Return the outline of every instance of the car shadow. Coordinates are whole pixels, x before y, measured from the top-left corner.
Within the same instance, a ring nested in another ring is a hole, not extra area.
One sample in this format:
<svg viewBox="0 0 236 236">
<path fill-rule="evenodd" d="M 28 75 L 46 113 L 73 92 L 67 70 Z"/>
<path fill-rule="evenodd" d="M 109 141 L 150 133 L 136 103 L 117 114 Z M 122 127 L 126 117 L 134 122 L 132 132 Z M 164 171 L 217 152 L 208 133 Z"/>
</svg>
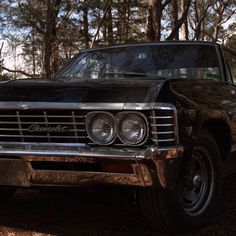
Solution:
<svg viewBox="0 0 236 236">
<path fill-rule="evenodd" d="M 79 191 L 55 190 L 46 190 L 41 191 L 35 190 L 18 190 L 14 197 L 6 204 L 0 206 L 0 225 L 11 228 L 23 229 L 29 231 L 39 232 L 54 235 L 109 235 L 122 232 L 141 232 L 145 231 L 145 225 L 143 228 L 143 221 L 141 213 L 133 197 L 134 191 L 130 189 L 118 188 L 113 188 L 80 189 Z"/>
<path fill-rule="evenodd" d="M 104 188 L 83 188 L 77 191 L 57 190 L 49 190 L 45 191 L 33 190 L 18 190 L 14 197 L 7 203 L 0 206 L 0 232 L 5 231 L 15 233 L 11 235 L 39 235 L 31 232 L 43 233 L 40 235 L 61 235 L 65 236 L 74 235 L 82 235 L 95 236 L 100 235 L 104 236 L 109 235 L 124 235 L 151 236 L 164 235 L 151 230 L 144 222 L 140 208 L 134 197 L 134 191 L 131 189 L 114 187 Z M 236 188 L 234 187 L 236 180 L 236 174 L 225 180 L 220 210 L 216 221 L 205 229 L 190 235 L 235 235 L 236 231 Z"/>
</svg>

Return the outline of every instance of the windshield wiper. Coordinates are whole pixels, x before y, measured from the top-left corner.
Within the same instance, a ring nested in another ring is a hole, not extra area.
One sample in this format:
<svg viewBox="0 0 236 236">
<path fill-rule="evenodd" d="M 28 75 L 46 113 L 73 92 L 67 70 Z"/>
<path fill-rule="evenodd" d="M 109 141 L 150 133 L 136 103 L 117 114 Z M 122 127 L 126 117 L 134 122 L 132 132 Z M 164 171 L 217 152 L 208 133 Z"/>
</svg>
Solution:
<svg viewBox="0 0 236 236">
<path fill-rule="evenodd" d="M 107 72 L 103 74 L 104 76 L 109 75 L 107 76 L 112 75 L 116 75 L 124 77 L 148 77 L 148 78 L 152 77 L 165 79 L 165 77 L 162 77 L 157 75 L 145 73 L 131 72 Z"/>
<path fill-rule="evenodd" d="M 145 73 L 131 72 L 107 72 L 103 74 L 99 77 L 95 79 L 94 79 L 87 77 L 55 77 L 54 80 L 58 80 L 71 83 L 72 82 L 96 82 L 96 83 L 108 80 L 113 80 L 127 78 L 133 79 L 136 78 L 144 78 L 148 79 L 155 78 L 162 79 L 166 79 L 168 78 L 152 74 Z M 110 76 L 112 77 L 109 77 Z"/>
</svg>

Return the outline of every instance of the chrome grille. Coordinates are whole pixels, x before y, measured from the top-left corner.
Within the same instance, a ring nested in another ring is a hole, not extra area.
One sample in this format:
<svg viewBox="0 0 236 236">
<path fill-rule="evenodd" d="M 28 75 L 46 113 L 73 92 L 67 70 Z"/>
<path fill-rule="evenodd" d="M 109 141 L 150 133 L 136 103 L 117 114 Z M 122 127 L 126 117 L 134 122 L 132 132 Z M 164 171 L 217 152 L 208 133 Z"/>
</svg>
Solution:
<svg viewBox="0 0 236 236">
<path fill-rule="evenodd" d="M 85 120 L 86 114 L 91 110 L 77 110 L 79 109 L 70 110 L 70 108 L 58 110 L 48 108 L 44 110 L 39 109 L 17 110 L 12 109 L 8 110 L 4 109 L 0 110 L 0 142 L 14 142 L 37 143 L 85 143 L 91 145 L 95 145 L 88 137 L 85 128 Z M 166 106 L 159 104 L 155 107 L 142 112 L 148 117 L 148 122 L 150 126 L 150 138 L 145 145 L 151 145 L 168 146 L 178 144 L 178 130 L 175 107 L 170 104 Z M 49 129 L 49 130 L 37 132 L 30 132 L 29 130 L 31 126 L 36 124 L 41 127 Z M 62 132 L 51 132 L 49 128 L 54 128 L 58 126 L 62 127 L 66 126 L 66 129 Z M 112 146 L 127 146 L 120 142 L 118 137 Z M 111 112 L 115 115 L 121 111 L 118 110 L 114 110 Z"/>
<path fill-rule="evenodd" d="M 157 145 L 162 146 L 169 146 L 177 144 L 178 141 L 177 134 L 178 133 L 177 128 L 176 113 L 174 108 L 170 107 L 163 107 L 163 108 L 151 111 L 149 117 L 151 137 L 152 141 Z"/>
<path fill-rule="evenodd" d="M 46 111 L 38 110 L 6 110 L 0 110 L 0 141 L 9 142 L 39 142 L 62 143 L 83 143 L 87 141 L 87 136 L 85 128 L 85 117 L 86 113 L 82 111 L 74 111 L 62 110 L 58 111 L 54 110 L 44 110 Z"/>
</svg>

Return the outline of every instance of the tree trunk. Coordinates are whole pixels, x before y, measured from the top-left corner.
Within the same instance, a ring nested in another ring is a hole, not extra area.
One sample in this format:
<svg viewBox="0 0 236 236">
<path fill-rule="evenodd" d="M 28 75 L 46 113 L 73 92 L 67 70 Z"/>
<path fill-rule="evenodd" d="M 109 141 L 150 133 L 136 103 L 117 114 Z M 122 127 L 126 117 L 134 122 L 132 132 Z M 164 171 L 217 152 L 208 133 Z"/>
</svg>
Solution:
<svg viewBox="0 0 236 236">
<path fill-rule="evenodd" d="M 85 47 L 88 48 L 89 46 L 90 38 L 89 38 L 88 19 L 88 8 L 89 7 L 85 6 L 82 8 L 83 14 L 83 27 L 84 35 L 85 43 Z"/>
<path fill-rule="evenodd" d="M 182 40 L 189 40 L 189 36 L 188 25 L 188 20 L 187 17 L 180 29 L 180 33 L 179 38 Z M 181 0 L 181 16 L 183 13 L 185 8 L 186 2 L 186 0 Z"/>
<path fill-rule="evenodd" d="M 112 0 L 109 0 L 108 5 L 107 5 L 103 15 L 100 21 L 100 24 L 99 24 L 94 36 L 90 46 L 90 48 L 93 48 L 95 44 L 96 39 L 104 22 L 108 12 L 109 8 L 111 4 Z"/>
<path fill-rule="evenodd" d="M 52 29 L 51 20 L 52 16 L 51 15 L 51 0 L 49 0 L 47 1 L 46 12 L 46 23 L 45 28 L 46 26 L 44 37 L 44 54 L 43 71 L 43 78 L 50 78 L 51 74 L 51 65 L 50 67 L 51 61 L 51 33 Z"/>
<path fill-rule="evenodd" d="M 175 25 L 170 34 L 167 38 L 166 40 L 172 40 L 176 38 L 178 34 L 180 28 L 184 22 L 187 18 L 188 13 L 191 2 L 191 0 L 186 0 L 186 3 L 185 8 L 181 16 L 177 21 L 175 24 Z"/>
<path fill-rule="evenodd" d="M 130 0 L 126 0 L 126 23 L 125 30 L 126 28 L 125 35 L 125 42 L 127 43 L 129 41 L 129 37 L 130 21 Z"/>
<path fill-rule="evenodd" d="M 125 41 L 125 33 L 126 21 L 125 23 L 126 19 L 126 6 L 125 1 L 121 0 L 119 0 L 118 5 L 118 18 L 119 16 L 118 25 L 118 31 L 119 39 L 120 43 L 124 43 Z"/>
<path fill-rule="evenodd" d="M 162 7 L 161 0 L 150 0 L 148 1 L 149 7 L 148 7 L 147 26 L 147 37 L 148 39 L 154 41 L 152 40 L 160 41 L 161 37 L 161 23 L 162 11 Z"/>
<path fill-rule="evenodd" d="M 2 52 L 4 44 L 4 42 L 2 42 L 0 46 L 0 75 L 2 75 L 2 70 L 3 70 L 2 66 L 3 68 L 3 62 L 4 60 L 2 56 Z"/>
<path fill-rule="evenodd" d="M 177 0 L 173 0 L 171 3 L 171 16 L 170 14 L 171 22 L 171 26 L 172 30 L 174 29 L 177 24 L 178 20 L 178 5 Z M 173 36 L 173 40 L 179 40 L 179 29 L 178 29 L 174 32 Z"/>
<path fill-rule="evenodd" d="M 148 40 L 152 41 L 155 40 L 155 31 L 153 27 L 153 7 L 151 6 L 148 7 L 147 18 L 147 36 Z"/>
<path fill-rule="evenodd" d="M 227 6 L 227 2 L 222 1 L 218 1 L 220 2 L 218 8 L 217 7 L 216 11 L 218 14 L 217 20 L 213 29 L 212 37 L 212 41 L 215 42 L 217 41 L 220 28 L 222 24 L 223 19 L 223 15 L 225 10 Z"/>
<path fill-rule="evenodd" d="M 33 69 L 32 67 L 33 72 L 33 76 L 35 79 L 36 75 L 36 58 L 35 54 L 36 50 L 35 41 L 35 30 L 33 27 L 32 32 L 32 65 Z"/>
<path fill-rule="evenodd" d="M 46 26 L 44 37 L 44 62 L 43 77 L 48 79 L 51 77 L 52 73 L 56 71 L 58 68 L 58 46 L 56 38 L 57 36 L 57 32 L 56 21 L 60 6 L 62 0 L 49 0 L 47 1 L 46 10 Z"/>
<path fill-rule="evenodd" d="M 108 6 L 107 14 L 106 21 L 107 19 L 107 24 L 108 38 L 108 42 L 109 44 L 113 44 L 114 42 L 113 33 L 113 29 L 112 14 L 112 10 L 111 8 L 112 0 L 110 4 L 109 1 L 110 0 L 106 0 L 105 2 L 105 6 Z M 105 10 L 104 8 L 104 14 L 105 12 L 106 8 Z"/>
</svg>

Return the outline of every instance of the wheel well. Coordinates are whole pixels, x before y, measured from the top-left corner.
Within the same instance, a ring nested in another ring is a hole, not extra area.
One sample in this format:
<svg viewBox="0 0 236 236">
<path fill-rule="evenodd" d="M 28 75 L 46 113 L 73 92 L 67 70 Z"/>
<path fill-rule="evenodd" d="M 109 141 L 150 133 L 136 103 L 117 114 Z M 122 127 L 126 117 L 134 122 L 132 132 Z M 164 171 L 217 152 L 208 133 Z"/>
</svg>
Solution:
<svg viewBox="0 0 236 236">
<path fill-rule="evenodd" d="M 221 120 L 211 120 L 204 124 L 203 128 L 204 128 L 209 132 L 212 134 L 216 141 L 218 147 L 219 147 L 222 159 L 224 160 L 225 159 L 229 156 L 231 147 L 231 135 L 230 128 L 227 123 Z"/>
</svg>

